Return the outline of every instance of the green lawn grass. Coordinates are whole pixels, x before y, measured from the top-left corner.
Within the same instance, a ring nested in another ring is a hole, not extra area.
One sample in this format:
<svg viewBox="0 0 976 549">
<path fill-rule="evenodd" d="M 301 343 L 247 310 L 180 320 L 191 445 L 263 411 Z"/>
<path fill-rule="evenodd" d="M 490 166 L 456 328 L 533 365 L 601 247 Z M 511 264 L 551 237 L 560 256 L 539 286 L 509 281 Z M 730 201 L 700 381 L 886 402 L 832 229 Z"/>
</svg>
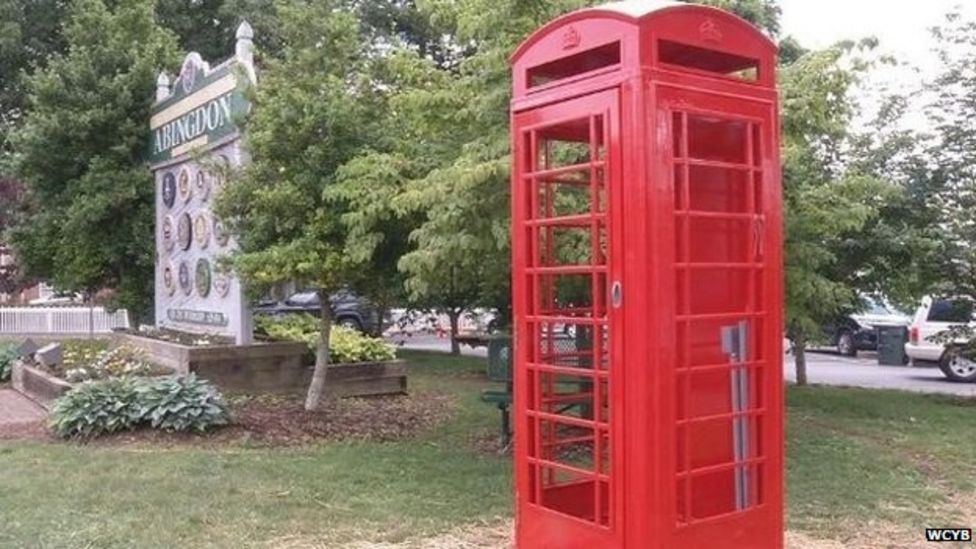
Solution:
<svg viewBox="0 0 976 549">
<path fill-rule="evenodd" d="M 303 543 L 334 546 L 354 540 L 398 541 L 426 536 L 467 524 L 503 520 L 512 514 L 510 459 L 475 449 L 474 439 L 487 437 L 498 428 L 497 410 L 479 401 L 479 390 L 491 386 L 482 376 L 483 359 L 456 358 L 426 353 L 404 353 L 412 365 L 410 382 L 414 389 L 454 394 L 459 404 L 451 421 L 414 439 L 393 443 L 336 443 L 285 449 L 254 448 L 246 445 L 201 447 L 119 446 L 12 442 L 0 443 L 0 547 L 233 547 Z M 976 402 L 896 393 L 816 387 L 790 390 L 789 451 L 789 526 L 826 537 L 838 521 L 856 522 L 878 518 L 901 524 L 944 524 L 947 496 L 953 491 L 971 490 L 976 457 Z"/>
</svg>

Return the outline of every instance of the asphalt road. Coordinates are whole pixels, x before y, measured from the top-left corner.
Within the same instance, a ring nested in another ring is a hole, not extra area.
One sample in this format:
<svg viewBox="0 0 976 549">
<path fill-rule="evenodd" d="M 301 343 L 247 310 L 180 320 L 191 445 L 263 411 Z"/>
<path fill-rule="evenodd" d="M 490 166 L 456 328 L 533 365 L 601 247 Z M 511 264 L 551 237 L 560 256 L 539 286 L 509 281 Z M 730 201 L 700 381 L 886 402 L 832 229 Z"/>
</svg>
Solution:
<svg viewBox="0 0 976 549">
<path fill-rule="evenodd" d="M 886 366 L 877 365 L 876 353 L 861 352 L 858 358 L 850 358 L 830 353 L 808 352 L 808 383 L 815 384 L 901 390 L 923 393 L 951 394 L 972 397 L 976 397 L 976 383 L 957 383 L 949 381 L 937 367 L 925 368 Z M 788 356 L 784 363 L 785 374 L 788 380 L 795 381 L 795 368 L 792 356 Z"/>
<path fill-rule="evenodd" d="M 875 353 L 862 352 L 858 358 L 851 358 L 824 352 L 808 352 L 808 381 L 812 384 L 859 387 L 877 389 L 891 389 L 925 393 L 949 394 L 976 397 L 976 383 L 956 383 L 948 381 L 938 368 L 922 368 L 879 366 Z M 415 336 L 410 338 L 397 338 L 392 341 L 405 348 L 449 353 L 450 347 L 449 339 L 430 336 Z M 787 356 L 784 362 L 784 374 L 789 381 L 795 381 L 795 368 L 792 356 Z M 472 349 L 462 346 L 462 353 L 469 356 L 486 356 L 486 348 Z"/>
</svg>

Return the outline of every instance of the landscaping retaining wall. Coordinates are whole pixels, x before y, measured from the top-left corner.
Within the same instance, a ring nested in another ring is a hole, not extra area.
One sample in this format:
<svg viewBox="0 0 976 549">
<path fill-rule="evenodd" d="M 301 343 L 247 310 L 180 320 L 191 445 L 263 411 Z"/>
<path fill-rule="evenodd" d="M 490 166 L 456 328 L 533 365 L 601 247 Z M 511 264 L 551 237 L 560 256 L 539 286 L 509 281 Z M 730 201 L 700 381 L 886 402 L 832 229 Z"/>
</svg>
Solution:
<svg viewBox="0 0 976 549">
<path fill-rule="evenodd" d="M 127 333 L 117 333 L 112 335 L 112 347 L 125 345 L 143 350 L 151 361 L 170 368 L 183 375 L 193 372 L 199 377 L 212 381 L 223 389 L 233 391 L 281 392 L 294 390 L 302 385 L 306 377 L 306 369 L 303 359 L 307 349 L 303 343 L 277 342 L 257 343 L 246 345 L 224 345 L 195 347 Z"/>
<path fill-rule="evenodd" d="M 326 384 L 326 393 L 333 398 L 364 396 L 374 396 L 407 393 L 407 379 L 405 362 L 397 360 L 386 362 L 331 365 L 329 369 Z"/>
<path fill-rule="evenodd" d="M 127 333 L 117 333 L 112 335 L 112 346 L 126 345 L 143 350 L 151 361 L 170 368 L 181 374 L 193 373 L 216 384 L 224 390 L 243 392 L 289 392 L 306 390 L 310 381 L 312 368 L 304 362 L 309 348 L 302 342 L 264 342 L 247 345 L 206 346 L 194 347 Z M 406 368 L 402 361 L 344 364 L 330 366 L 327 381 L 327 395 L 337 398 L 359 396 L 370 396 L 405 393 L 407 386 Z"/>
<path fill-rule="evenodd" d="M 12 377 L 11 381 L 14 389 L 37 403 L 46 409 L 50 409 L 54 402 L 72 388 L 72 384 L 47 373 L 40 369 L 24 364 L 20 361 L 16 361 L 13 366 Z"/>
</svg>

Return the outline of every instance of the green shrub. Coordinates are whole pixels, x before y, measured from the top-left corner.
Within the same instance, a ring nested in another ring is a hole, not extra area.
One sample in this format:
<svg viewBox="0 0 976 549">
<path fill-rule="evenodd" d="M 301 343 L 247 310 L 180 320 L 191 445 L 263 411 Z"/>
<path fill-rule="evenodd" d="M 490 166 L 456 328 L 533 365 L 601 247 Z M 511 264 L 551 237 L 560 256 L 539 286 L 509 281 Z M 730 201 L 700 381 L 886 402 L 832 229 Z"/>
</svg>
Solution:
<svg viewBox="0 0 976 549">
<path fill-rule="evenodd" d="M 255 325 L 258 331 L 263 333 L 276 340 L 305 342 L 313 351 L 317 346 L 319 324 L 316 318 L 307 314 L 290 314 L 278 317 L 264 316 L 255 316 Z"/>
<path fill-rule="evenodd" d="M 154 378 L 126 377 L 111 378 L 83 383 L 56 401 L 51 411 L 51 428 L 60 437 L 91 437 L 145 426 L 171 431 L 202 431 L 228 423 L 228 412 L 221 395 L 211 383 L 191 375 L 186 377 L 171 376 Z"/>
<path fill-rule="evenodd" d="M 139 405 L 138 380 L 134 378 L 113 378 L 83 384 L 73 389 L 56 401 L 51 411 L 51 428 L 58 435 L 64 437 L 74 436 L 86 437 L 132 429 L 139 423 L 143 413 Z"/>
<path fill-rule="evenodd" d="M 192 375 L 184 377 L 170 376 L 158 378 L 149 383 L 144 383 L 137 389 L 142 420 L 148 422 L 152 428 L 183 432 L 190 431 L 202 432 L 212 427 L 227 424 L 228 414 L 226 406 L 221 395 L 214 385 Z"/>
<path fill-rule="evenodd" d="M 386 343 L 383 339 L 367 336 L 353 329 L 333 325 L 330 336 L 330 363 L 337 364 L 390 361 L 396 358 L 395 347 Z M 274 339 L 303 342 L 307 344 L 312 351 L 316 350 L 319 334 L 319 323 L 315 317 L 305 314 L 296 314 L 280 317 L 256 316 L 256 323 L 259 330 Z"/>
<path fill-rule="evenodd" d="M 18 358 L 17 346 L 12 344 L 0 345 L 0 382 L 5 382 L 10 380 L 14 361 Z"/>
<path fill-rule="evenodd" d="M 394 360 L 396 356 L 395 348 L 391 345 L 387 344 L 383 339 L 366 336 L 355 330 L 339 326 L 334 326 L 331 331 L 330 338 L 330 354 L 331 362 L 339 364 L 363 362 L 377 362 Z"/>
</svg>

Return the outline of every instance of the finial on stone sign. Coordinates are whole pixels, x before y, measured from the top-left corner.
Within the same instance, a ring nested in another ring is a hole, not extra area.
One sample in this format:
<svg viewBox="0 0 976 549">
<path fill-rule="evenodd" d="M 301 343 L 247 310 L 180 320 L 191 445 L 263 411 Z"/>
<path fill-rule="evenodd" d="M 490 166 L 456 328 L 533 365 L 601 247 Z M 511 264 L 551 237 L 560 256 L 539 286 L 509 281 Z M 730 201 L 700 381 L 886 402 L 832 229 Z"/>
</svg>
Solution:
<svg viewBox="0 0 976 549">
<path fill-rule="evenodd" d="M 246 67 L 252 81 L 255 79 L 254 70 L 254 48 L 253 39 L 254 33 L 252 28 L 247 21 L 242 21 L 236 32 L 236 40 L 235 55 Z"/>
<path fill-rule="evenodd" d="M 239 26 L 236 32 L 236 56 L 249 64 L 253 62 L 253 30 L 247 21 L 243 21 Z"/>
<path fill-rule="evenodd" d="M 161 101 L 167 98 L 170 94 L 170 80 L 168 76 L 165 72 L 160 72 L 157 81 L 156 102 Z"/>
<path fill-rule="evenodd" d="M 238 40 L 244 39 L 249 40 L 253 39 L 253 30 L 249 23 L 245 19 L 239 26 L 237 30 L 235 35 Z"/>
</svg>

